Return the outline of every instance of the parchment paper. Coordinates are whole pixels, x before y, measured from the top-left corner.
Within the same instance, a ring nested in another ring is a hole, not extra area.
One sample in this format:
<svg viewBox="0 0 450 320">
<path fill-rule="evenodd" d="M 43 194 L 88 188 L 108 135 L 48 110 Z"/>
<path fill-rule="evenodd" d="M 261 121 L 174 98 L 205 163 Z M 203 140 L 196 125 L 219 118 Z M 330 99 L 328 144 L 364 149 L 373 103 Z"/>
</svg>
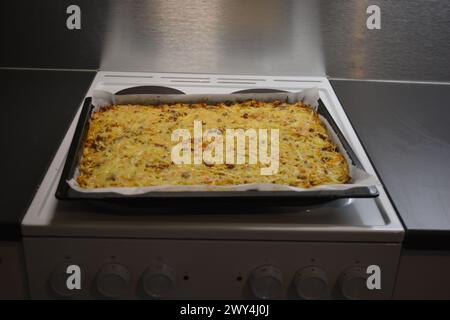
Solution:
<svg viewBox="0 0 450 320">
<path fill-rule="evenodd" d="M 126 195 L 132 195 L 143 194 L 148 192 L 195 191 L 284 191 L 307 192 L 326 190 L 349 190 L 358 187 L 370 187 L 374 188 L 381 184 L 376 177 L 354 166 L 338 137 L 328 122 L 324 117 L 320 116 L 327 129 L 330 138 L 344 156 L 349 164 L 351 179 L 350 183 L 346 184 L 324 185 L 314 187 L 306 189 L 286 185 L 268 184 L 250 184 L 219 186 L 202 185 L 174 186 L 170 185 L 141 187 L 117 187 L 88 189 L 80 187 L 76 180 L 79 174 L 78 167 L 76 170 L 73 178 L 67 181 L 70 187 L 78 192 L 95 193 L 111 192 Z M 117 104 L 129 104 L 154 105 L 176 103 L 206 103 L 213 104 L 223 102 L 240 102 L 254 99 L 260 101 L 268 102 L 277 100 L 289 103 L 293 103 L 302 101 L 315 110 L 317 110 L 319 98 L 319 91 L 315 88 L 293 93 L 224 94 L 220 94 L 156 95 L 152 94 L 148 95 L 117 95 L 104 91 L 95 91 L 92 98 L 93 112 L 97 111 L 102 107 Z"/>
</svg>

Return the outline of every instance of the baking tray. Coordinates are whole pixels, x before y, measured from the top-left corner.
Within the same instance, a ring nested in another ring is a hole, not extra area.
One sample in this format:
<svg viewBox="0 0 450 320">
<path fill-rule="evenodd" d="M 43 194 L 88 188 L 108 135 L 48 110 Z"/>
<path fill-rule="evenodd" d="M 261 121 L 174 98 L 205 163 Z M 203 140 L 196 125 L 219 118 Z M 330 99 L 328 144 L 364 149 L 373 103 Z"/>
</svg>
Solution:
<svg viewBox="0 0 450 320">
<path fill-rule="evenodd" d="M 304 192 L 292 191 L 154 191 L 140 194 L 126 195 L 113 192 L 100 192 L 90 193 L 80 192 L 70 187 L 67 181 L 73 178 L 82 155 L 85 141 L 89 127 L 90 117 L 94 108 L 91 97 L 86 97 L 82 109 L 70 147 L 56 193 L 56 198 L 60 200 L 116 204 L 137 207 L 176 207 L 213 205 L 228 206 L 240 205 L 261 206 L 300 206 L 324 203 L 341 199 L 358 198 L 376 198 L 379 194 L 376 186 L 359 186 L 344 190 L 320 190 Z M 362 165 L 324 104 L 320 99 L 317 112 L 326 119 L 341 143 L 353 165 L 363 171 Z M 270 93 L 281 92 L 278 90 L 258 89 L 241 91 L 238 93 Z"/>
</svg>

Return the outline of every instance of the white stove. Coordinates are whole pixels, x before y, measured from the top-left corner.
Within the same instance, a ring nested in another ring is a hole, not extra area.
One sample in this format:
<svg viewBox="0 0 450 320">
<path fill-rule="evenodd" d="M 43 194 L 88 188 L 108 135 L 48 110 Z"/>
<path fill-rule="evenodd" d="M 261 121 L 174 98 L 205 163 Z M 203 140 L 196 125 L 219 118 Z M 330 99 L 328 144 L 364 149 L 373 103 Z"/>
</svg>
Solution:
<svg viewBox="0 0 450 320">
<path fill-rule="evenodd" d="M 124 212 L 74 203 L 62 203 L 55 198 L 55 192 L 77 121 L 78 111 L 22 223 L 22 229 L 31 298 L 118 298 L 229 299 L 252 298 L 296 299 L 307 298 L 388 298 L 392 296 L 404 233 L 402 226 L 384 190 L 380 186 L 378 199 L 357 199 L 311 207 L 257 208 L 227 209 L 212 207 L 196 211 L 192 208 L 178 209 L 164 208 Z M 164 86 L 178 89 L 186 93 L 229 93 L 244 89 L 265 88 L 296 91 L 317 86 L 322 100 L 351 145 L 367 172 L 376 174 L 328 80 L 322 77 L 276 77 L 199 74 L 98 72 L 86 96 L 90 96 L 94 90 L 118 91 L 135 86 Z M 68 290 L 66 286 L 68 265 L 79 265 L 81 274 L 81 289 Z M 368 290 L 367 285 L 367 268 L 374 265 L 381 268 L 381 289 Z"/>
</svg>

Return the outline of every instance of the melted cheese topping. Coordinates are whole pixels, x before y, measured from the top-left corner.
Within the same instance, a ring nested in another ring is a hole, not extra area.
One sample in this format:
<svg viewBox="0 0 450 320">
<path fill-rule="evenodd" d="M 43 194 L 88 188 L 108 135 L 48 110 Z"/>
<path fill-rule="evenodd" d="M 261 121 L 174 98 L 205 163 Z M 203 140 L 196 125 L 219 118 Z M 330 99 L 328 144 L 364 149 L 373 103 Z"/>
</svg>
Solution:
<svg viewBox="0 0 450 320">
<path fill-rule="evenodd" d="M 165 185 L 233 185 L 251 183 L 272 183 L 307 188 L 314 186 L 328 184 L 342 184 L 350 181 L 348 163 L 329 138 L 325 127 L 316 112 L 301 103 L 289 104 L 278 102 L 269 103 L 252 101 L 228 105 L 178 104 L 153 106 L 133 105 L 113 105 L 93 113 L 80 165 L 80 174 L 76 182 L 84 188 L 160 186 Z M 277 174 L 266 176 L 260 175 L 260 169 L 269 165 L 255 164 L 248 164 L 238 165 L 208 165 L 204 163 L 197 165 L 174 165 L 171 160 L 171 151 L 176 142 L 171 142 L 171 135 L 174 130 L 182 128 L 189 129 L 193 138 L 193 125 L 195 120 L 203 121 L 203 133 L 208 129 L 220 129 L 223 133 L 227 129 L 279 129 L 279 169 Z"/>
</svg>

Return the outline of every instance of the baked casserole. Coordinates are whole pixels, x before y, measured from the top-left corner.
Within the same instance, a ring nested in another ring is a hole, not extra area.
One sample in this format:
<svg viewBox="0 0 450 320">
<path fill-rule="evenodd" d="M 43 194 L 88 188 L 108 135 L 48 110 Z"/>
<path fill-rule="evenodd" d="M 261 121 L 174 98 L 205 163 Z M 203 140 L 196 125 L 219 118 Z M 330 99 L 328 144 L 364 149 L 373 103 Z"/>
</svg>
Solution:
<svg viewBox="0 0 450 320">
<path fill-rule="evenodd" d="M 316 112 L 301 102 L 290 104 L 277 101 L 273 102 L 262 102 L 252 100 L 238 103 L 222 103 L 210 105 L 202 103 L 194 104 L 177 103 L 152 106 L 138 105 L 115 105 L 102 108 L 92 114 L 90 124 L 79 167 L 78 184 L 83 188 L 134 187 L 176 185 L 234 185 L 255 183 L 287 185 L 303 188 L 331 184 L 344 184 L 350 182 L 349 167 L 347 161 L 329 137 L 326 127 Z M 171 157 L 171 151 L 175 143 L 171 139 L 172 132 L 180 128 L 188 128 L 192 130 L 194 121 L 201 121 L 204 130 L 217 129 L 223 132 L 229 128 L 250 129 L 267 128 L 279 130 L 279 168 L 277 173 L 272 175 L 261 175 L 260 170 L 263 164 L 212 164 L 207 163 L 195 164 L 175 164 Z"/>
</svg>

